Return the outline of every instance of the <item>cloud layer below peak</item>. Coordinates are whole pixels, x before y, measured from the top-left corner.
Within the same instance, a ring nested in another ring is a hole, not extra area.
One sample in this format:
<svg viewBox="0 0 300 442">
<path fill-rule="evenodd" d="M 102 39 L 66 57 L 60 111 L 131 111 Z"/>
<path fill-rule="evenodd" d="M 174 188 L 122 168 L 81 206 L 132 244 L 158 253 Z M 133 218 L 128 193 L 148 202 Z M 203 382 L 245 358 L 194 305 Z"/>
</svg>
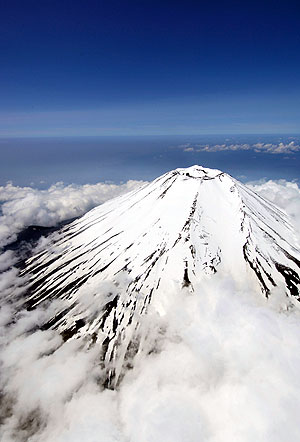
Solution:
<svg viewBox="0 0 300 442">
<path fill-rule="evenodd" d="M 49 227 L 57 225 L 59 222 L 77 217 L 82 215 L 94 207 L 106 201 L 119 195 L 130 191 L 144 184 L 144 182 L 131 180 L 121 185 L 105 183 L 78 185 L 64 185 L 64 183 L 57 183 L 45 190 L 40 190 L 30 187 L 19 187 L 9 183 L 5 186 L 0 187 L 0 207 L 1 211 L 0 222 L 0 248 L 16 239 L 16 234 L 25 228 L 31 225 L 36 225 Z"/>
</svg>

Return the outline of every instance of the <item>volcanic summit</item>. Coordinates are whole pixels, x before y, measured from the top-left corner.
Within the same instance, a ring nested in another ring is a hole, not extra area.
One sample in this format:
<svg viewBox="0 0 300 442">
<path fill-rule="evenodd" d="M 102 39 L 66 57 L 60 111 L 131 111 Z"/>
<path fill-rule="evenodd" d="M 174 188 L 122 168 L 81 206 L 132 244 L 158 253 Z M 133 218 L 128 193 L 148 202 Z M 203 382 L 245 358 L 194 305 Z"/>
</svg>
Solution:
<svg viewBox="0 0 300 442">
<path fill-rule="evenodd" d="M 184 169 L 176 169 L 165 174 L 138 189 L 109 201 L 97 207 L 53 235 L 47 248 L 27 261 L 25 272 L 29 277 L 26 305 L 29 310 L 54 299 L 63 300 L 62 305 L 44 326 L 58 329 L 66 339 L 84 336 L 91 342 L 101 344 L 104 362 L 109 368 L 109 382 L 116 382 L 121 372 L 123 362 L 138 332 L 140 316 L 146 315 L 149 305 L 162 316 L 176 299 L 172 294 L 179 290 L 193 295 L 195 285 L 218 274 L 230 276 L 240 288 L 247 285 L 268 298 L 277 286 L 284 287 L 288 303 L 296 305 L 299 300 L 299 283 L 300 253 L 296 246 L 293 229 L 286 214 L 229 175 L 218 170 L 195 166 Z M 114 360 L 122 361 L 113 365 Z"/>
</svg>

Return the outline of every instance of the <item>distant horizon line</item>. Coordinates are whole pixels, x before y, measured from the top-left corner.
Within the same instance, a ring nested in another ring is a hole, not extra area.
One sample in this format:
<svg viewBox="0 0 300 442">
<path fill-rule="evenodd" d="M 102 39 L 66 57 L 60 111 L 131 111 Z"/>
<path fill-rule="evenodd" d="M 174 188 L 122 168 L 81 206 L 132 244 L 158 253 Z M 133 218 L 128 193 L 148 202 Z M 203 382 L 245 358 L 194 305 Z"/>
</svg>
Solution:
<svg viewBox="0 0 300 442">
<path fill-rule="evenodd" d="M 92 138 L 137 138 L 154 137 L 158 138 L 163 137 L 195 137 L 206 136 L 210 137 L 215 136 L 222 136 L 226 137 L 233 136 L 282 136 L 291 137 L 300 136 L 300 131 L 299 133 L 289 132 L 284 132 L 272 133 L 268 132 L 246 133 L 240 133 L 234 132 L 232 133 L 203 133 L 193 134 L 189 133 L 183 134 L 176 134 L 172 133 L 168 134 L 120 134 L 86 135 L 21 135 L 23 136 L 17 135 L 2 136 L 0 133 L 0 140 L 23 139 L 50 139 L 54 138 L 59 139 L 64 139 L 69 138 L 69 139 Z"/>
</svg>

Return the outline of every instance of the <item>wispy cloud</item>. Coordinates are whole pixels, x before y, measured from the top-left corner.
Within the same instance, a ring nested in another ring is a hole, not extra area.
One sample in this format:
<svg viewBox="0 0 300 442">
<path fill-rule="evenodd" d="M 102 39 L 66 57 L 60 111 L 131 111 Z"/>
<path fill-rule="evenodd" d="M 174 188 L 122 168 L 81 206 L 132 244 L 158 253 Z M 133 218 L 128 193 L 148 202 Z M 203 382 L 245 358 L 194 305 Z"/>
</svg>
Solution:
<svg viewBox="0 0 300 442">
<path fill-rule="evenodd" d="M 252 150 L 258 153 L 281 154 L 292 154 L 300 151 L 300 145 L 295 142 L 296 141 L 292 141 L 288 143 L 278 142 L 280 143 L 260 143 L 250 144 L 246 143 L 238 144 L 240 143 L 228 144 L 194 144 L 188 143 L 177 146 L 185 152 L 210 152 L 233 151 L 248 151 Z"/>
</svg>

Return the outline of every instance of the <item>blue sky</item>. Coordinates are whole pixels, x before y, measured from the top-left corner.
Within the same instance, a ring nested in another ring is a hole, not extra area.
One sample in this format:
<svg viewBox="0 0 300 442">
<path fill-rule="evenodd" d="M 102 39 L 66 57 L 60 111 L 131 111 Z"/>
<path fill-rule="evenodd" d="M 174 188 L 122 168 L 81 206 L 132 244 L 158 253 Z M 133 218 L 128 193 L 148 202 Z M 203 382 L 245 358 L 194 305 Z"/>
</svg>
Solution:
<svg viewBox="0 0 300 442">
<path fill-rule="evenodd" d="M 2 2 L 0 24 L 0 49 L 1 59 L 0 82 L 0 136 L 56 136 L 234 133 L 300 133 L 300 4 L 294 1 L 226 2 L 210 1 L 90 1 L 6 1 Z"/>
</svg>

